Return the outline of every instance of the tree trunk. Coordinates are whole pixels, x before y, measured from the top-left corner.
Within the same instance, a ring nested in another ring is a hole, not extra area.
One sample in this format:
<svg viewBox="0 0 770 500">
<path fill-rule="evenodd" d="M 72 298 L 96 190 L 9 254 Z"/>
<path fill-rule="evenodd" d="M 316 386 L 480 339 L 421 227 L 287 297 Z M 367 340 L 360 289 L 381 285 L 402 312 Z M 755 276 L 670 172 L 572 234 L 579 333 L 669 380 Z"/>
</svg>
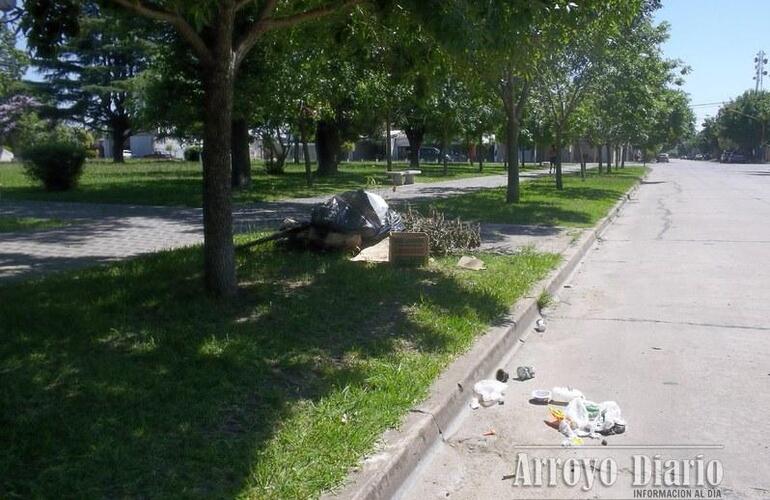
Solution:
<svg viewBox="0 0 770 500">
<path fill-rule="evenodd" d="M 298 165 L 300 163 L 299 158 L 299 138 L 295 136 L 294 139 L 294 143 L 293 160 L 294 164 Z"/>
<path fill-rule="evenodd" d="M 250 137 L 248 127 L 246 120 L 242 118 L 232 120 L 232 135 L 231 139 L 232 161 L 232 188 L 237 189 L 246 188 L 250 186 L 251 182 L 251 162 L 249 146 L 250 144 Z"/>
<path fill-rule="evenodd" d="M 116 123 L 112 128 L 112 148 L 111 155 L 114 163 L 124 163 L 124 156 L 123 154 L 126 129 L 124 125 Z"/>
<path fill-rule="evenodd" d="M 586 171 L 586 155 L 583 151 L 581 144 L 579 140 L 577 147 L 580 163 L 580 171 L 581 179 L 585 181 Z"/>
<path fill-rule="evenodd" d="M 508 173 L 506 199 L 507 203 L 520 203 L 520 192 L 519 169 L 518 156 L 516 152 L 518 149 L 519 131 L 519 124 L 514 112 L 511 110 L 506 112 L 507 116 L 506 133 L 506 156 L 508 159 Z"/>
<path fill-rule="evenodd" d="M 601 174 L 602 172 L 603 161 L 602 152 L 602 146 L 598 146 L 598 173 Z"/>
<path fill-rule="evenodd" d="M 620 168 L 626 168 L 626 154 L 628 151 L 625 144 L 624 143 L 623 148 L 620 157 Z"/>
<path fill-rule="evenodd" d="M 300 126 L 301 141 L 302 145 L 305 168 L 306 183 L 308 187 L 312 186 L 313 182 L 313 177 L 308 145 L 307 138 L 307 125 L 303 123 Z"/>
<path fill-rule="evenodd" d="M 204 127 L 203 172 L 203 221 L 204 243 L 204 278 L 206 289 L 216 297 L 226 297 L 235 295 L 237 288 L 233 235 L 231 188 L 231 138 L 234 71 L 233 66 L 231 44 L 231 33 L 218 33 L 226 41 L 218 44 L 227 46 L 226 50 L 219 50 L 214 65 L 205 69 L 203 81 Z M 225 20 L 221 24 L 229 24 Z"/>
<path fill-rule="evenodd" d="M 386 115 L 386 159 L 387 171 L 392 171 L 392 156 L 391 123 L 391 115 L 389 110 Z"/>
<path fill-rule="evenodd" d="M 563 152 L 562 137 L 562 130 L 560 126 L 556 132 L 556 173 L 555 177 L 557 190 L 563 190 L 562 165 L 562 156 Z"/>
<path fill-rule="evenodd" d="M 619 144 L 614 146 L 615 160 L 615 168 L 617 169 L 619 168 L 620 156 L 620 148 Z"/>
<path fill-rule="evenodd" d="M 449 143 L 447 130 L 445 130 L 442 137 L 442 150 L 443 172 L 443 176 L 448 176 L 448 143 Z"/>
<path fill-rule="evenodd" d="M 425 127 L 421 125 L 417 126 L 411 127 L 406 127 L 405 130 L 409 143 L 409 152 L 410 168 L 419 168 L 419 152 L 422 144 L 425 131 Z"/>
<path fill-rule="evenodd" d="M 477 148 L 477 156 L 479 167 L 479 172 L 483 172 L 483 152 L 484 148 L 483 141 L 483 135 L 479 136 L 479 140 Z"/>
<path fill-rule="evenodd" d="M 338 173 L 339 154 L 341 143 L 340 131 L 335 123 L 330 120 L 318 120 L 316 130 L 316 146 L 318 165 L 318 175 L 323 176 L 334 175 Z"/>
</svg>

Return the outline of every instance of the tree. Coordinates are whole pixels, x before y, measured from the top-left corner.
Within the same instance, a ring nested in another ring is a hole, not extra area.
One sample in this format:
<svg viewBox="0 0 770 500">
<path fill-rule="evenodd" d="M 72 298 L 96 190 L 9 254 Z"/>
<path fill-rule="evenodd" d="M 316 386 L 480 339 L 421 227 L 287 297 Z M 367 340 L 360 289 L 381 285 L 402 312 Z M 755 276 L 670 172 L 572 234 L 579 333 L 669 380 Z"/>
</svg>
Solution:
<svg viewBox="0 0 770 500">
<path fill-rule="evenodd" d="M 762 158 L 767 139 L 768 124 L 770 126 L 770 92 L 764 91 L 748 91 L 726 104 L 720 109 L 717 117 L 718 133 L 723 143 L 734 145 L 744 153 L 751 154 L 756 158 Z"/>
<path fill-rule="evenodd" d="M 28 59 L 24 53 L 15 47 L 16 37 L 14 32 L 8 23 L 0 22 L 0 100 L 8 97 L 17 90 L 19 84 L 28 64 Z"/>
<path fill-rule="evenodd" d="M 614 22 L 607 23 L 610 13 L 618 13 L 619 6 L 607 1 L 602 7 L 608 10 L 591 11 L 591 17 L 582 22 L 580 36 L 574 37 L 573 33 L 565 32 L 560 26 L 551 24 L 543 30 L 543 38 L 549 47 L 541 62 L 542 70 L 536 86 L 538 98 L 543 102 L 554 130 L 555 147 L 557 152 L 555 179 L 556 189 L 563 190 L 562 167 L 562 153 L 566 139 L 571 138 L 572 126 L 571 119 L 583 100 L 595 87 L 603 69 L 606 52 L 611 50 L 612 39 L 620 33 L 622 27 L 618 21 L 626 16 L 613 16 Z"/>
<path fill-rule="evenodd" d="M 120 7 L 128 13 L 160 22 L 172 27 L 189 46 L 197 59 L 197 77 L 203 88 L 202 105 L 204 113 L 203 136 L 203 215 L 204 237 L 204 279 L 207 290 L 216 297 L 233 296 L 237 290 L 233 236 L 231 188 L 231 135 L 234 83 L 240 66 L 250 52 L 268 32 L 287 28 L 303 22 L 340 12 L 359 2 L 355 0 L 327 1 L 310 6 L 298 0 L 279 2 L 275 0 L 203 0 L 184 2 L 169 0 L 108 0 L 110 4 Z M 65 0 L 52 6 L 48 0 L 27 0 L 24 13 L 30 44 L 44 51 L 60 41 L 77 33 L 78 26 L 72 15 L 82 7 L 77 0 Z"/>
<path fill-rule="evenodd" d="M 145 69 L 152 44 L 151 24 L 134 16 L 109 13 L 94 3 L 84 3 L 78 23 L 79 30 L 76 36 L 70 37 L 53 53 L 35 59 L 34 63 L 45 76 L 45 83 L 38 84 L 58 105 L 54 116 L 76 121 L 96 130 L 110 133 L 112 140 L 111 156 L 116 163 L 123 162 L 124 141 L 134 132 L 135 107 L 132 101 L 132 88 L 135 78 Z"/>
</svg>

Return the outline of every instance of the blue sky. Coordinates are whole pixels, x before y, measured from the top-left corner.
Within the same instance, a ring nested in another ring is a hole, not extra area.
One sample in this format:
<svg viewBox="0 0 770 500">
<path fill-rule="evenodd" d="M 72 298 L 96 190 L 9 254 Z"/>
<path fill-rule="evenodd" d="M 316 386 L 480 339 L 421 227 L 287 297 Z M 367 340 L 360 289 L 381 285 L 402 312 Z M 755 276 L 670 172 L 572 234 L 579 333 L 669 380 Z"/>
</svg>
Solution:
<svg viewBox="0 0 770 500">
<path fill-rule="evenodd" d="M 694 105 L 726 101 L 754 87 L 754 56 L 761 48 L 770 54 L 770 0 L 663 0 L 663 8 L 655 14 L 658 21 L 666 21 L 671 24 L 670 39 L 664 47 L 666 57 L 684 60 L 693 69 L 687 77 L 684 90 L 688 92 Z M 704 116 L 715 115 L 719 106 L 695 106 L 699 129 Z M 765 88 L 770 90 L 770 77 L 765 82 Z"/>
</svg>

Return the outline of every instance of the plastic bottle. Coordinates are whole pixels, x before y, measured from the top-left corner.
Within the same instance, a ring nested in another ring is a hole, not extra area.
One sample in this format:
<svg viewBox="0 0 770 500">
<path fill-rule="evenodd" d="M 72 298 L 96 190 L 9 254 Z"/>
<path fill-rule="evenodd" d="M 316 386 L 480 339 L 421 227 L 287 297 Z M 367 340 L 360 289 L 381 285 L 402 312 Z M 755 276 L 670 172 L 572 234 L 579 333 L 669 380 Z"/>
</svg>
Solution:
<svg viewBox="0 0 770 500">
<path fill-rule="evenodd" d="M 576 398 L 585 398 L 582 392 L 576 389 L 569 387 L 554 387 L 552 390 L 552 396 L 551 398 L 552 402 L 568 403 Z"/>
</svg>

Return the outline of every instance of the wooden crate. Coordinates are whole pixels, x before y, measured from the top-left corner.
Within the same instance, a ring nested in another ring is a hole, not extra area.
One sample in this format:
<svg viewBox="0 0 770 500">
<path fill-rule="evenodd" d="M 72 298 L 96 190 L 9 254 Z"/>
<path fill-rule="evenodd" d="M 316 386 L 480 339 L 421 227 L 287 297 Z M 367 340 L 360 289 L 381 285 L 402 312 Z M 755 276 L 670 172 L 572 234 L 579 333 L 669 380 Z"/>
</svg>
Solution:
<svg viewBox="0 0 770 500">
<path fill-rule="evenodd" d="M 427 233 L 417 232 L 395 232 L 390 234 L 389 258 L 391 263 L 403 265 L 419 265 L 427 262 L 429 255 L 429 239 Z"/>
</svg>

